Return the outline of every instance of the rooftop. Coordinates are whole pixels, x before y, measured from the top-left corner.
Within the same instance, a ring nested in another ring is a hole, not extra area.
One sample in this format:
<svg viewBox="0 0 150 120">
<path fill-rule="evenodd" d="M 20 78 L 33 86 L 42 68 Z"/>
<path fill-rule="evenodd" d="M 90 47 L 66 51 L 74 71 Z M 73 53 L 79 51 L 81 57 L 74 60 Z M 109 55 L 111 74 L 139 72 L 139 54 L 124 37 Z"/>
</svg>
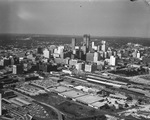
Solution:
<svg viewBox="0 0 150 120">
<path fill-rule="evenodd" d="M 77 100 L 85 103 L 89 104 L 100 101 L 101 100 L 105 98 L 97 96 L 89 95 L 85 95 L 87 96 L 82 96 L 77 98 Z"/>
<path fill-rule="evenodd" d="M 78 91 L 72 90 L 70 91 L 69 91 L 61 93 L 61 94 L 71 98 L 76 98 L 82 96 L 84 97 L 86 94 L 83 93 Z"/>
<path fill-rule="evenodd" d="M 94 107 L 97 107 L 98 108 L 105 105 L 107 102 L 106 101 L 104 102 L 97 102 L 90 104 Z"/>
<path fill-rule="evenodd" d="M 59 87 L 50 88 L 51 90 L 55 90 L 54 91 L 59 93 L 69 91 L 72 89 L 64 86 L 57 86 Z"/>
</svg>

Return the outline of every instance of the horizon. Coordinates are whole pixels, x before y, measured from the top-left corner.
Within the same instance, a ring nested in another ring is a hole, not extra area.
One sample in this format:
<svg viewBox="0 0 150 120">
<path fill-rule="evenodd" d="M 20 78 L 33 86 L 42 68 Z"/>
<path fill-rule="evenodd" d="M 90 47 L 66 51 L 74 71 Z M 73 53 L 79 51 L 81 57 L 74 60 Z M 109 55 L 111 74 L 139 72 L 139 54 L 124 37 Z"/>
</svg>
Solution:
<svg viewBox="0 0 150 120">
<path fill-rule="evenodd" d="M 61 1 L 62 0 L 52 1 L 54 0 L 46 1 L 32 1 L 34 0 L 27 1 L 7 0 L 5 1 L 0 1 L 0 33 L 9 34 L 39 34 L 76 36 L 81 36 L 87 33 L 92 36 L 99 37 L 103 36 L 104 37 L 131 37 L 150 38 L 150 9 L 146 6 L 144 2 L 131 2 L 128 0 L 121 0 L 123 1 L 115 0 L 108 0 L 107 2 L 103 0 L 97 1 L 92 2 L 87 0 L 79 1 L 69 1 L 65 0 Z"/>
<path fill-rule="evenodd" d="M 25 33 L 0 33 L 0 35 L 39 35 L 47 37 L 54 36 L 59 36 L 70 37 L 74 38 L 72 37 L 83 37 L 84 33 L 83 35 L 68 35 L 54 34 L 39 34 Z M 89 36 L 93 39 L 94 38 L 137 38 L 140 39 L 138 38 L 145 39 L 150 39 L 149 37 L 141 37 L 127 36 L 95 36 L 91 35 Z"/>
</svg>

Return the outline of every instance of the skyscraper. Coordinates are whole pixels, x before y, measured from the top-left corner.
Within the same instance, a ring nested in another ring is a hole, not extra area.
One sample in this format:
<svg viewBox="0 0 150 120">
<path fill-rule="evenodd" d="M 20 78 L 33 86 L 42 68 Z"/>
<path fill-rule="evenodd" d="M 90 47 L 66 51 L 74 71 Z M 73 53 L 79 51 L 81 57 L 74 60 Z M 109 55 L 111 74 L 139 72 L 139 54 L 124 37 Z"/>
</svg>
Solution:
<svg viewBox="0 0 150 120">
<path fill-rule="evenodd" d="M 106 52 L 106 41 L 102 41 L 102 46 L 101 50 L 105 52 Z"/>
<path fill-rule="evenodd" d="M 90 35 L 85 34 L 83 37 L 83 45 L 86 46 L 86 52 L 90 51 L 89 50 L 90 40 Z"/>
<path fill-rule="evenodd" d="M 76 44 L 76 39 L 74 38 L 72 38 L 72 52 L 75 48 Z"/>
<path fill-rule="evenodd" d="M 43 52 L 44 57 L 46 58 L 50 58 L 51 54 L 51 52 L 47 49 L 46 48 Z"/>
<path fill-rule="evenodd" d="M 112 56 L 110 58 L 110 65 L 115 66 L 116 64 L 116 57 Z"/>
<path fill-rule="evenodd" d="M 17 64 L 18 65 L 13 65 L 13 74 L 22 74 L 23 72 L 23 65 Z"/>
</svg>

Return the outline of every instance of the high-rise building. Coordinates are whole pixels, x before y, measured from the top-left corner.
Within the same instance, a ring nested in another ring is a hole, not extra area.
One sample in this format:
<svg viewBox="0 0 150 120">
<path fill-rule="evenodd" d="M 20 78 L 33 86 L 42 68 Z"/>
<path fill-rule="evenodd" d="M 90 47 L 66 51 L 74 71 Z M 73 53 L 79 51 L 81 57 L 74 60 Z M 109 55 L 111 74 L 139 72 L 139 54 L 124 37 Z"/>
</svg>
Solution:
<svg viewBox="0 0 150 120">
<path fill-rule="evenodd" d="M 13 65 L 13 74 L 22 74 L 23 72 L 23 65 L 17 64 L 19 65 Z"/>
<path fill-rule="evenodd" d="M 97 48 L 98 53 L 101 49 L 101 46 L 99 44 L 97 47 Z"/>
<path fill-rule="evenodd" d="M 108 52 L 104 52 L 104 58 L 108 58 Z"/>
<path fill-rule="evenodd" d="M 87 53 L 86 56 L 86 61 L 90 62 L 94 61 L 94 53 Z"/>
<path fill-rule="evenodd" d="M 95 45 L 93 41 L 92 43 L 92 47 L 94 50 Z"/>
<path fill-rule="evenodd" d="M 75 50 L 76 43 L 76 39 L 74 38 L 72 38 L 72 51 Z"/>
<path fill-rule="evenodd" d="M 94 54 L 94 62 L 96 62 L 100 60 L 100 53 L 96 52 Z"/>
<path fill-rule="evenodd" d="M 78 63 L 78 60 L 76 59 L 72 59 L 69 61 L 69 65 L 74 66 Z"/>
<path fill-rule="evenodd" d="M 38 47 L 37 50 L 38 55 L 39 54 L 43 54 L 43 48 L 42 47 Z"/>
<path fill-rule="evenodd" d="M 86 46 L 82 46 L 81 49 L 85 55 L 87 53 L 87 49 Z"/>
<path fill-rule="evenodd" d="M 58 54 L 59 54 L 63 53 L 64 49 L 64 46 L 58 46 L 58 52 L 57 50 Z"/>
<path fill-rule="evenodd" d="M 86 52 L 90 51 L 89 50 L 90 40 L 90 35 L 85 34 L 83 37 L 83 45 L 86 46 Z"/>
<path fill-rule="evenodd" d="M 113 54 L 113 52 L 111 51 L 107 51 L 108 53 L 108 57 L 112 56 Z"/>
<path fill-rule="evenodd" d="M 101 50 L 105 52 L 106 52 L 106 41 L 102 41 L 102 45 Z"/>
<path fill-rule="evenodd" d="M 51 52 L 47 49 L 46 48 L 43 52 L 44 57 L 46 58 L 50 58 L 51 54 Z"/>
<path fill-rule="evenodd" d="M 85 64 L 85 71 L 88 72 L 93 72 L 93 71 L 97 70 L 97 65 L 93 64 Z"/>
<path fill-rule="evenodd" d="M 117 63 L 116 58 L 117 57 L 112 56 L 110 58 L 110 65 L 115 66 L 116 66 L 116 61 Z"/>
<path fill-rule="evenodd" d="M 141 56 L 140 52 L 138 50 L 137 54 L 137 58 L 140 58 Z"/>
<path fill-rule="evenodd" d="M 113 51 L 113 55 L 116 56 L 117 56 L 117 51 Z"/>
<path fill-rule="evenodd" d="M 77 63 L 75 66 L 77 70 L 85 70 L 83 69 L 85 65 L 85 64 L 80 62 L 81 63 Z"/>
</svg>

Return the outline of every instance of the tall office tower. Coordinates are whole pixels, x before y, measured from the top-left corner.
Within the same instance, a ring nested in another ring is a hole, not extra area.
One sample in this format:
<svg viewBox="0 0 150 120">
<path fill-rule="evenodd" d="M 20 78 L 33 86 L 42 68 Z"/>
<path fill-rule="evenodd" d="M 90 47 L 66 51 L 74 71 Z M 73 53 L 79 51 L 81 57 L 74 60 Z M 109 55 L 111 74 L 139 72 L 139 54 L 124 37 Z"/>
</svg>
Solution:
<svg viewBox="0 0 150 120">
<path fill-rule="evenodd" d="M 23 72 L 23 65 L 17 64 L 19 65 L 13 65 L 13 74 L 22 74 Z"/>
<path fill-rule="evenodd" d="M 90 35 L 85 34 L 83 37 L 83 45 L 85 45 L 88 53 L 89 50 L 90 40 Z"/>
<path fill-rule="evenodd" d="M 137 54 L 137 58 L 140 58 L 141 56 L 140 52 L 138 50 Z"/>
<path fill-rule="evenodd" d="M 87 36 L 86 46 L 89 50 L 90 40 L 90 35 Z"/>
<path fill-rule="evenodd" d="M 87 49 L 86 46 L 82 46 L 81 49 L 85 55 L 87 53 Z"/>
<path fill-rule="evenodd" d="M 86 45 L 87 37 L 89 35 L 86 34 L 84 35 L 83 36 L 83 45 Z"/>
<path fill-rule="evenodd" d="M 2 100 L 2 96 L 0 92 L 0 117 L 2 114 L 2 101 L 1 103 Z"/>
<path fill-rule="evenodd" d="M 92 44 L 92 49 L 98 51 L 98 47 L 96 46 L 95 45 L 93 41 Z"/>
<path fill-rule="evenodd" d="M 38 55 L 39 54 L 43 54 L 43 48 L 42 47 L 38 47 L 37 50 Z"/>
<path fill-rule="evenodd" d="M 92 47 L 94 50 L 95 45 L 93 41 L 92 43 Z"/>
<path fill-rule="evenodd" d="M 63 53 L 64 49 L 64 46 L 58 46 L 58 49 L 57 53 L 59 54 Z"/>
<path fill-rule="evenodd" d="M 102 46 L 101 50 L 105 52 L 106 50 L 106 41 L 102 41 Z"/>
<path fill-rule="evenodd" d="M 74 38 L 72 38 L 72 52 L 75 48 L 76 44 L 76 39 Z"/>
<path fill-rule="evenodd" d="M 93 62 L 94 58 L 94 53 L 86 53 L 86 61 L 91 62 Z"/>
<path fill-rule="evenodd" d="M 107 51 L 108 53 L 108 57 L 112 56 L 113 54 L 113 52 L 111 51 Z"/>
<path fill-rule="evenodd" d="M 96 52 L 94 54 L 94 62 L 96 62 L 100 60 L 100 53 Z"/>
<path fill-rule="evenodd" d="M 51 54 L 51 52 L 47 49 L 46 48 L 43 52 L 44 57 L 46 58 L 50 58 Z"/>
<path fill-rule="evenodd" d="M 116 57 L 112 56 L 110 58 L 110 65 L 115 66 L 116 64 Z"/>
<path fill-rule="evenodd" d="M 104 52 L 104 58 L 108 58 L 108 52 Z"/>
<path fill-rule="evenodd" d="M 87 72 L 91 72 L 96 71 L 97 67 L 97 65 L 93 64 L 85 64 L 85 71 Z"/>
<path fill-rule="evenodd" d="M 97 47 L 97 48 L 98 53 L 101 49 L 101 46 L 99 44 Z"/>
<path fill-rule="evenodd" d="M 77 70 L 85 70 L 83 69 L 84 67 L 84 63 L 80 63 L 82 62 L 78 63 L 75 65 L 75 66 Z"/>
</svg>

